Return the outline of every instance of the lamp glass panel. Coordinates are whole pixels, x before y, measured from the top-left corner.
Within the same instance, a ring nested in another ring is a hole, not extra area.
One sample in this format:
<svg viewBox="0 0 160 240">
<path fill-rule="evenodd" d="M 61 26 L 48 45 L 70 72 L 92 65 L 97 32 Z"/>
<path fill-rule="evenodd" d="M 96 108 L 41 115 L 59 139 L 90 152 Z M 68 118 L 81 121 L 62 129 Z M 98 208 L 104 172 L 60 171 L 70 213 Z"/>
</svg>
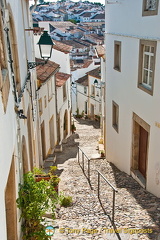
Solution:
<svg viewBox="0 0 160 240">
<path fill-rule="evenodd" d="M 51 53 L 52 47 L 51 45 L 41 45 L 39 46 L 40 48 L 41 57 L 43 58 L 50 58 L 51 57 Z"/>
</svg>

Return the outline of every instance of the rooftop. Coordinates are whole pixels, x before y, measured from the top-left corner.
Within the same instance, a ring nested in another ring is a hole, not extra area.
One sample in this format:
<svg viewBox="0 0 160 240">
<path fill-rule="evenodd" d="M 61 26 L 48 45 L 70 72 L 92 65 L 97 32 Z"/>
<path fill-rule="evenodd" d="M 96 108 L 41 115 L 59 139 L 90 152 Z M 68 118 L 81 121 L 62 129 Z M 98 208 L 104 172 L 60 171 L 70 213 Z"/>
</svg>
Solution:
<svg viewBox="0 0 160 240">
<path fill-rule="evenodd" d="M 54 49 L 65 53 L 65 54 L 69 53 L 72 49 L 72 46 L 70 45 L 65 44 L 61 42 L 54 40 L 52 41 L 56 44 L 54 45 L 53 46 Z"/>
<path fill-rule="evenodd" d="M 36 68 L 37 75 L 37 79 L 41 81 L 45 81 L 50 78 L 59 67 L 59 64 L 56 63 L 48 60 L 46 64 L 42 65 L 38 65 Z M 40 59 L 36 59 L 36 62 L 42 62 L 42 60 Z"/>
<path fill-rule="evenodd" d="M 101 79 L 100 70 L 101 70 L 99 66 L 98 68 L 92 70 L 86 73 L 89 75 L 93 77 Z"/>
<path fill-rule="evenodd" d="M 69 74 L 68 74 L 61 72 L 57 72 L 56 75 L 56 86 L 59 87 L 63 86 L 64 83 L 68 80 L 71 75 Z"/>
<path fill-rule="evenodd" d="M 75 81 L 75 82 L 80 84 L 84 86 L 88 86 L 88 76 L 86 75 L 82 77 Z"/>
</svg>

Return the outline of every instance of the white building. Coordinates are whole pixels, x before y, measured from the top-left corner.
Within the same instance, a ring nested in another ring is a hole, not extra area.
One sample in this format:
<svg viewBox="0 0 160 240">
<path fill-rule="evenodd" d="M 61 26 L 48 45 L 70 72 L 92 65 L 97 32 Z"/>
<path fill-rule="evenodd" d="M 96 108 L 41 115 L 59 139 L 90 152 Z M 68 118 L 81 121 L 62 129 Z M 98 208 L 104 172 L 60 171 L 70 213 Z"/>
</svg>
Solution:
<svg viewBox="0 0 160 240">
<path fill-rule="evenodd" d="M 131 175 L 143 186 L 149 191 L 160 198 L 160 162 L 159 158 L 160 152 L 159 144 L 160 140 L 160 113 L 159 109 L 160 95 L 159 96 L 160 83 L 159 79 L 160 73 L 160 33 L 159 29 L 160 13 L 160 8 L 159 1 L 154 0 L 150 1 L 146 0 L 135 1 L 129 0 L 118 0 L 116 4 L 108 4 L 106 0 L 106 84 L 106 114 L 107 118 L 106 123 L 107 128 L 106 133 L 107 138 L 106 142 L 107 160 L 112 162 L 121 170 Z"/>
<path fill-rule="evenodd" d="M 55 75 L 58 70 L 59 72 L 59 65 L 53 62 L 49 61 L 47 63 L 42 66 L 40 65 L 36 67 L 37 73 L 37 82 L 38 80 L 37 89 L 37 102 L 39 106 L 39 128 L 40 136 L 42 144 L 42 157 L 43 161 L 47 159 L 50 155 L 53 155 L 55 148 L 57 144 L 57 106 L 56 85 L 56 79 Z"/>
<path fill-rule="evenodd" d="M 100 84 L 101 80 L 100 71 L 100 67 L 98 67 L 86 73 L 86 75 L 80 78 L 76 81 L 77 87 L 77 104 L 78 114 L 82 115 L 84 114 L 88 116 L 88 117 L 92 119 L 97 118 L 100 120 L 101 110 L 101 88 Z"/>
<path fill-rule="evenodd" d="M 70 89 L 71 81 L 70 79 L 71 75 L 66 73 L 61 72 L 57 72 L 56 75 L 56 85 L 57 103 L 57 129 L 58 143 L 59 145 L 62 144 L 63 140 L 70 136 L 71 130 L 71 91 Z"/>
<path fill-rule="evenodd" d="M 77 102 L 78 102 L 77 97 L 77 92 L 76 83 L 75 85 L 76 80 L 77 80 L 85 76 L 87 72 L 88 72 L 96 68 L 98 66 L 95 66 L 93 61 L 91 60 L 87 61 L 85 64 L 84 63 L 82 67 L 75 70 L 71 72 L 72 74 L 72 113 L 75 114 L 76 114 L 77 108 L 78 107 Z M 84 106 L 82 111 L 79 112 L 85 111 L 84 110 Z M 80 90 L 81 92 L 81 89 Z"/>
<path fill-rule="evenodd" d="M 16 199 L 18 196 L 18 185 L 22 180 L 22 174 L 25 173 L 33 168 L 33 166 L 38 165 L 39 157 L 39 147 L 37 129 L 36 100 L 35 91 L 36 79 L 35 70 L 29 70 L 27 63 L 34 60 L 34 54 L 32 42 L 33 40 L 33 32 L 28 32 L 27 29 L 31 28 L 29 12 L 29 2 L 24 0 L 16 2 L 12 0 L 5 1 L 1 0 L 0 3 L 0 80 L 0 133 L 0 174 L 1 178 L 0 187 L 0 225 L 1 239 L 6 240 L 6 239 L 21 240 L 21 224 L 19 221 L 19 212 L 16 206 Z"/>
</svg>

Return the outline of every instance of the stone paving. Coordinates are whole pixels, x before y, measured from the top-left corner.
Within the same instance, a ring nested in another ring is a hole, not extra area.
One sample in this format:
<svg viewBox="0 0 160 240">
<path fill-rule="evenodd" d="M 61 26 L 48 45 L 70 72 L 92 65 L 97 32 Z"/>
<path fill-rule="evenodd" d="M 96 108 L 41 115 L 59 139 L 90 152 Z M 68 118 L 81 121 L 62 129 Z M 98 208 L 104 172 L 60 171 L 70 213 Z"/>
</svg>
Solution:
<svg viewBox="0 0 160 240">
<path fill-rule="evenodd" d="M 56 220 L 52 221 L 48 218 L 48 225 L 59 226 L 55 230 L 55 232 L 51 239 L 54 240 L 68 240 L 72 239 L 83 240 L 121 239 L 128 240 L 140 239 L 144 240 L 151 239 L 160 239 L 160 199 L 149 193 L 138 184 L 134 179 L 123 172 L 119 171 L 115 166 L 104 159 L 91 160 L 91 189 L 87 179 L 84 174 L 77 160 L 77 152 L 78 146 L 84 151 L 86 155 L 90 157 L 97 152 L 96 148 L 98 144 L 98 139 L 100 135 L 100 130 L 97 123 L 90 120 L 75 120 L 75 124 L 77 129 L 75 133 L 68 139 L 67 143 L 63 144 L 63 153 L 57 153 L 57 160 L 56 162 L 61 180 L 59 187 L 60 191 L 62 191 L 67 195 L 72 196 L 73 200 L 72 206 L 66 208 L 62 207 L 57 208 L 56 215 Z M 100 195 L 100 202 L 97 196 L 97 174 L 96 170 L 99 170 L 112 184 L 118 191 L 116 194 L 115 209 L 115 222 L 114 229 L 111 222 L 112 212 L 112 189 L 101 178 L 100 185 L 101 192 Z M 85 163 L 85 171 L 87 174 L 87 166 Z"/>
</svg>

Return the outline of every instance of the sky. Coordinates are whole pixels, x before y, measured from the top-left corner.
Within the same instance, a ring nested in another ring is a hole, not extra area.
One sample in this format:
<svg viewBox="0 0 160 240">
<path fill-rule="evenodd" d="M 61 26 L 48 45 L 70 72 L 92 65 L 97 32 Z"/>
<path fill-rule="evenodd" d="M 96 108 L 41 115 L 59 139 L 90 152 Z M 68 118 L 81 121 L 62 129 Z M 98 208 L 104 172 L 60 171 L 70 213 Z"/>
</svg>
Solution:
<svg viewBox="0 0 160 240">
<path fill-rule="evenodd" d="M 91 2 L 100 2 L 101 4 L 105 4 L 105 0 L 88 0 Z M 79 0 L 71 0 L 74 2 L 79 2 Z M 52 2 L 53 1 L 51 0 L 44 0 L 47 2 L 48 1 Z M 31 0 L 30 3 L 33 4 L 33 2 L 35 1 Z M 54 0 L 53 0 L 54 3 L 56 1 Z M 85 0 L 81 0 L 83 1 Z"/>
</svg>

